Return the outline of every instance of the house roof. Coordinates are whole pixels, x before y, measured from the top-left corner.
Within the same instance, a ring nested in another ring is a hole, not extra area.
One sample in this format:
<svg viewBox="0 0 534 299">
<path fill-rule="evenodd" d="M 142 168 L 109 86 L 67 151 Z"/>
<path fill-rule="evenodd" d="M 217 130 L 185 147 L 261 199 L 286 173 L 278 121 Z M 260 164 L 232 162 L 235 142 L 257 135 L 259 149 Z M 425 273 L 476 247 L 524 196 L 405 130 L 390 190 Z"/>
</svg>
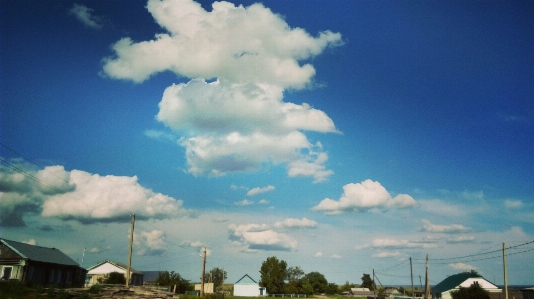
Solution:
<svg viewBox="0 0 534 299">
<path fill-rule="evenodd" d="M 88 268 L 86 269 L 89 271 L 107 263 L 108 263 L 124 270 L 125 271 L 127 270 L 128 266 L 125 264 L 118 262 L 117 262 L 110 260 L 105 260 L 95 265 Z M 132 267 L 130 267 L 130 271 L 133 273 L 143 275 L 143 272 L 137 270 Z"/>
<path fill-rule="evenodd" d="M 256 284 L 258 283 L 247 274 L 246 274 L 238 280 L 235 284 L 249 284 L 254 283 L 252 284 Z"/>
<path fill-rule="evenodd" d="M 0 242 L 4 244 L 21 256 L 22 258 L 27 259 L 33 261 L 49 263 L 61 265 L 79 266 L 79 264 L 58 249 L 31 245 L 19 242 L 4 239 L 0 239 Z"/>
<path fill-rule="evenodd" d="M 437 286 L 432 287 L 432 292 L 435 293 L 440 293 L 453 289 L 457 287 L 465 281 L 470 278 L 483 278 L 481 275 L 475 272 L 465 272 L 453 275 L 452 275 L 448 277 L 436 285 Z"/>
</svg>

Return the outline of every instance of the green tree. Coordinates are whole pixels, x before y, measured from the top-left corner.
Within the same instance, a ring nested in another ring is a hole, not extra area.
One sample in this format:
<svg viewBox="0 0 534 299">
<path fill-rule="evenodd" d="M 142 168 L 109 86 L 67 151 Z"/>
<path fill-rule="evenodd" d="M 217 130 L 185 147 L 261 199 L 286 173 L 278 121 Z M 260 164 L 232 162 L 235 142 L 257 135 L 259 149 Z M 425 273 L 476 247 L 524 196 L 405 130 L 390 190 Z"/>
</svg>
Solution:
<svg viewBox="0 0 534 299">
<path fill-rule="evenodd" d="M 122 273 L 116 272 L 112 272 L 108 274 L 104 281 L 105 284 L 126 284 L 126 280 L 124 274 Z"/>
<path fill-rule="evenodd" d="M 290 282 L 292 282 L 300 280 L 305 274 L 303 270 L 299 267 L 298 266 L 294 267 L 289 267 L 287 270 L 287 280 Z"/>
<path fill-rule="evenodd" d="M 326 292 L 328 288 L 328 283 L 324 275 L 318 272 L 310 272 L 304 276 L 304 280 L 305 280 L 312 286 L 314 295 L 315 294 L 326 293 Z"/>
<path fill-rule="evenodd" d="M 284 292 L 284 280 L 287 276 L 287 263 L 281 259 L 280 261 L 275 257 L 270 257 L 265 261 L 263 262 L 261 267 L 260 274 L 261 274 L 260 285 L 261 286 L 266 288 L 269 294 L 280 294 Z"/>
<path fill-rule="evenodd" d="M 366 274 L 364 273 L 361 279 L 362 279 L 362 282 L 361 287 L 364 288 L 369 288 L 370 290 L 374 290 L 376 286 L 375 285 L 369 274 Z"/>
<path fill-rule="evenodd" d="M 488 299 L 489 297 L 489 292 L 484 289 L 476 282 L 467 288 L 463 287 L 458 288 L 460 289 L 459 290 L 451 292 L 452 299 Z"/>
<path fill-rule="evenodd" d="M 175 284 L 176 286 L 176 293 L 183 294 L 185 293 L 185 291 L 193 290 L 194 286 L 191 285 L 188 280 L 186 280 L 180 276 L 180 274 L 173 271 L 170 272 L 167 271 L 163 272 L 159 272 L 156 281 L 157 284 L 163 286 L 167 286 L 174 287 Z"/>
<path fill-rule="evenodd" d="M 227 279 L 227 272 L 221 269 L 221 268 L 216 267 L 212 269 L 209 271 L 210 272 L 205 274 L 205 282 L 209 282 L 209 278 L 211 274 L 212 281 L 214 284 L 214 290 L 218 290 L 222 285 L 225 279 Z"/>
</svg>

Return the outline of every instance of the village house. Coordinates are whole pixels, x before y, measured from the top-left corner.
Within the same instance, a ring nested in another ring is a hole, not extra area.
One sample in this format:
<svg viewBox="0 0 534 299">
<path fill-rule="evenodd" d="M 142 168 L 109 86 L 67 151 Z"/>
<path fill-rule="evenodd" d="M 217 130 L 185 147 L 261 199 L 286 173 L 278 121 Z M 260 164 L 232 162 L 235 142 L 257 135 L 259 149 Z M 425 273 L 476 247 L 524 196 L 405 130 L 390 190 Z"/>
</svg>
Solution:
<svg viewBox="0 0 534 299">
<path fill-rule="evenodd" d="M 126 278 L 126 274 L 128 266 L 125 264 L 109 260 L 105 260 L 93 266 L 88 268 L 87 277 L 85 282 L 85 286 L 88 287 L 99 283 L 108 277 L 109 273 L 116 272 L 123 274 Z M 144 276 L 142 272 L 137 270 L 130 267 L 131 277 L 131 281 L 130 285 L 137 286 L 143 285 L 143 280 Z"/>
<path fill-rule="evenodd" d="M 264 287 L 260 287 L 258 283 L 247 274 L 246 274 L 234 284 L 234 296 L 253 297 L 262 296 L 267 295 L 266 289 Z"/>
<path fill-rule="evenodd" d="M 77 262 L 72 259 L 58 249 L 38 246 L 28 244 L 4 239 L 0 239 L 0 275 L 1 280 L 14 280 L 22 282 L 30 282 L 39 285 L 54 285 L 60 288 L 72 286 L 79 287 L 83 286 L 83 282 L 87 271 L 79 266 Z"/>
<path fill-rule="evenodd" d="M 432 299 L 452 299 L 451 292 L 457 290 L 461 287 L 468 288 L 473 284 L 477 284 L 487 291 L 491 293 L 503 292 L 496 285 L 490 282 L 474 271 L 469 272 L 465 272 L 449 276 L 438 284 L 432 288 Z"/>
</svg>

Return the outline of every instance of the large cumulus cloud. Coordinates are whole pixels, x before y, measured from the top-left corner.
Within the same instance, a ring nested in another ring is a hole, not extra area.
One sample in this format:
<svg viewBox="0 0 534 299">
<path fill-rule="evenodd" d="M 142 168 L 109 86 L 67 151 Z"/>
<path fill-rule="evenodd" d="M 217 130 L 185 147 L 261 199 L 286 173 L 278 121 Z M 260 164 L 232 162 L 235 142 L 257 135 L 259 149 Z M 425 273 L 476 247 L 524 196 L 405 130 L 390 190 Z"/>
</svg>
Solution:
<svg viewBox="0 0 534 299">
<path fill-rule="evenodd" d="M 193 79 L 188 82 L 173 85 L 164 90 L 157 119 L 170 128 L 183 134 L 178 144 L 185 147 L 189 173 L 196 175 L 223 175 L 230 172 L 255 171 L 267 162 L 276 164 L 287 163 L 288 176 L 310 176 L 317 182 L 325 181 L 333 172 L 325 167 L 328 156 L 318 144 L 309 141 L 303 132 L 308 131 L 328 133 L 337 131 L 333 122 L 326 113 L 307 104 L 296 104 L 283 101 L 284 91 L 288 89 L 300 89 L 309 85 L 316 71 L 311 64 L 301 62 L 320 54 L 326 47 L 341 45 L 341 34 L 328 31 L 321 32 L 315 38 L 300 28 L 291 28 L 281 17 L 259 3 L 248 7 L 236 6 L 227 2 L 214 2 L 212 11 L 206 11 L 196 2 L 189 0 L 149 0 L 147 8 L 157 23 L 168 32 L 155 35 L 154 40 L 135 42 L 128 38 L 121 39 L 112 46 L 115 56 L 104 58 L 103 72 L 110 77 L 141 82 L 158 72 L 171 71 L 181 76 Z"/>
<path fill-rule="evenodd" d="M 22 163 L 11 163 L 18 171 L 4 167 L 0 168 L 0 224 L 4 226 L 24 226 L 23 216 L 27 213 L 39 213 L 45 217 L 55 217 L 63 219 L 73 219 L 82 222 L 111 222 L 129 218 L 132 213 L 136 214 L 138 218 L 166 218 L 187 215 L 191 212 L 183 208 L 183 201 L 155 192 L 140 185 L 136 177 L 91 174 L 80 170 L 66 171 L 63 166 L 48 166 L 41 170 L 34 169 Z"/>
</svg>

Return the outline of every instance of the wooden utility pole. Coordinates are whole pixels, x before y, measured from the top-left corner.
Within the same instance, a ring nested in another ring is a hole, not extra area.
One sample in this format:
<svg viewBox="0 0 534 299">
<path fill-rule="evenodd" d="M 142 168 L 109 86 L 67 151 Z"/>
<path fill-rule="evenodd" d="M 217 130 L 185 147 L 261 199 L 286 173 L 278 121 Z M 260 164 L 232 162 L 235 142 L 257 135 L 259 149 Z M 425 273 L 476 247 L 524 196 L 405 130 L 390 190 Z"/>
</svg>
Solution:
<svg viewBox="0 0 534 299">
<path fill-rule="evenodd" d="M 425 299 L 429 299 L 430 297 L 430 287 L 429 282 L 428 265 L 428 253 L 426 256 L 426 264 L 425 281 Z"/>
<path fill-rule="evenodd" d="M 131 276 L 131 262 L 133 243 L 133 237 L 135 218 L 135 214 L 132 214 L 131 222 L 130 237 L 129 250 L 128 259 L 128 263 L 126 279 L 126 287 L 129 287 Z"/>
<path fill-rule="evenodd" d="M 200 297 L 204 296 L 204 287 L 205 273 L 206 255 L 206 247 L 204 247 L 203 256 L 203 263 L 201 279 L 202 279 L 201 284 Z"/>
<path fill-rule="evenodd" d="M 414 291 L 413 276 L 412 263 L 412 259 L 410 256 L 409 261 L 410 259 L 410 265 L 411 277 L 412 293 L 412 299 L 414 298 Z"/>
<path fill-rule="evenodd" d="M 372 284 L 374 294 L 376 298 L 376 290 L 375 277 L 375 273 L 373 268 L 373 286 Z"/>
<path fill-rule="evenodd" d="M 503 258 L 504 276 L 504 281 L 505 295 L 505 299 L 508 299 L 508 287 L 507 274 L 506 257 L 506 250 L 505 243 L 503 243 Z"/>
</svg>

